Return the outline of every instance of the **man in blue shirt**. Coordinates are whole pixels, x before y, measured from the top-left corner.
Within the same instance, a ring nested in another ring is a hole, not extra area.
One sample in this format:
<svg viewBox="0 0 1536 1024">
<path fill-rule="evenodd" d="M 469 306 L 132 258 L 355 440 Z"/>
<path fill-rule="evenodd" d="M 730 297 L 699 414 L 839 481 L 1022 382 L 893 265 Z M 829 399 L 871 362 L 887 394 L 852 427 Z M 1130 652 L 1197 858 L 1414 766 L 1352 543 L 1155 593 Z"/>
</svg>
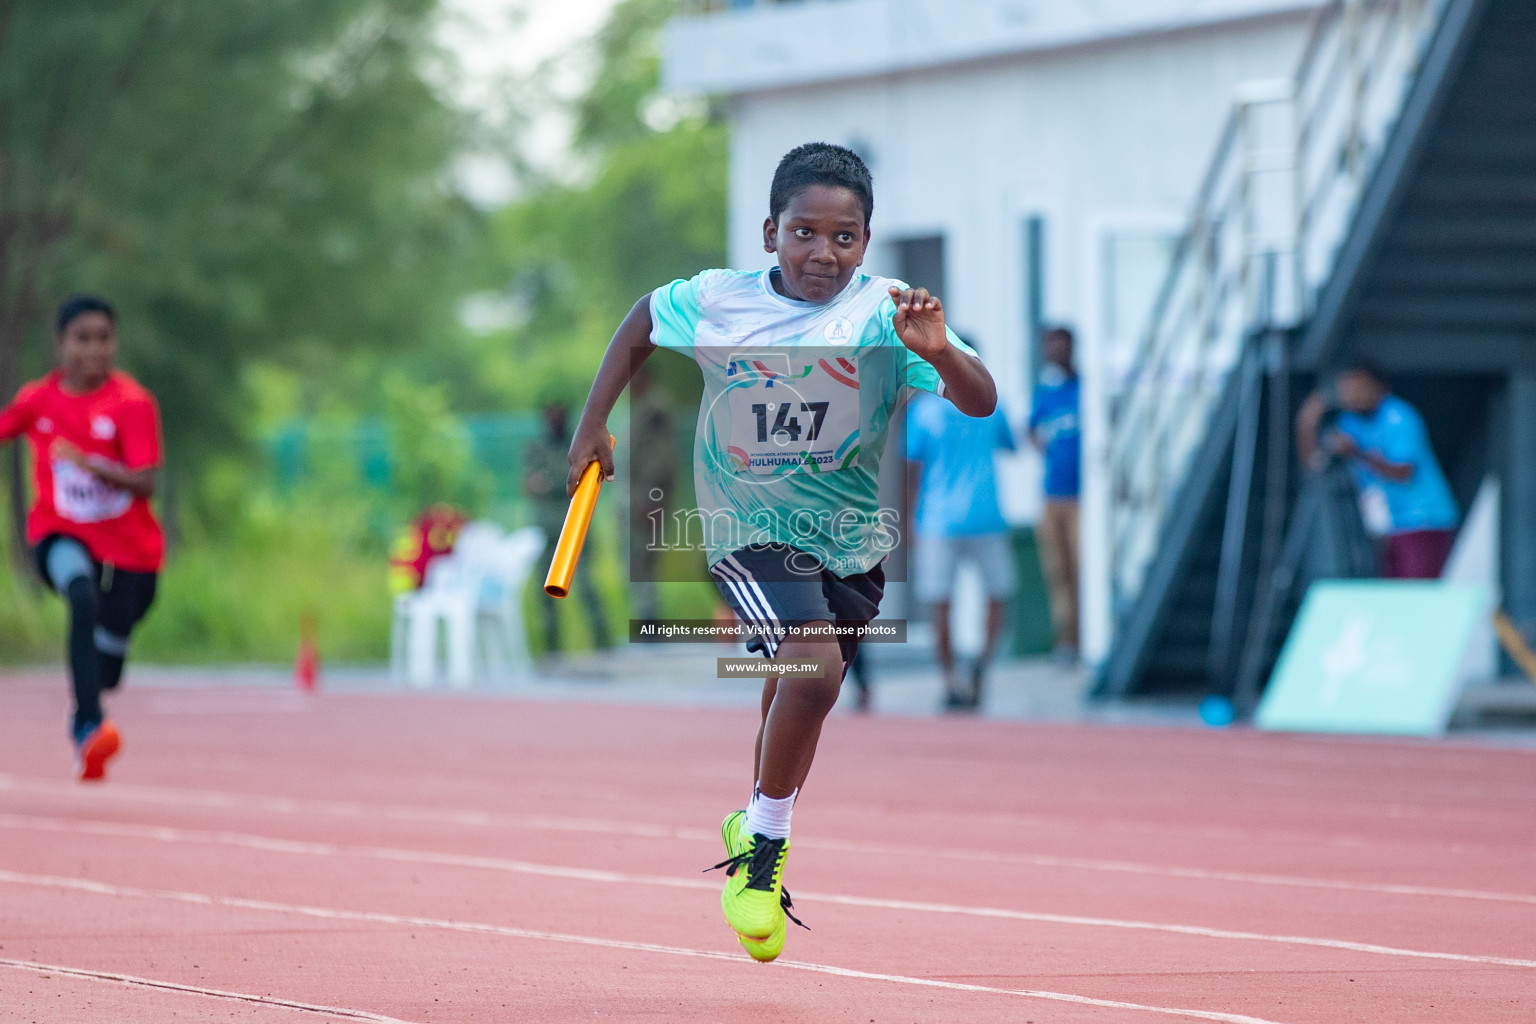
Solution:
<svg viewBox="0 0 1536 1024">
<path fill-rule="evenodd" d="M 1056 658 L 1063 663 L 1076 663 L 1078 654 L 1079 589 L 1079 507 L 1081 448 L 1079 408 L 1080 387 L 1073 360 L 1074 336 L 1069 329 L 1057 326 L 1044 334 L 1043 351 L 1046 363 L 1034 392 L 1029 425 L 1030 438 L 1044 456 L 1044 505 L 1036 532 L 1043 572 L 1049 590 Z"/>
<path fill-rule="evenodd" d="M 969 417 L 945 400 L 922 394 L 912 404 L 906 422 L 907 458 L 920 475 L 915 504 L 916 556 L 916 595 L 932 609 L 936 652 L 944 678 L 947 708 L 957 710 L 978 708 L 986 669 L 993 655 L 1002 626 L 1007 600 L 1015 590 L 1016 578 L 1006 524 L 999 509 L 994 454 L 999 449 L 1014 450 L 1015 443 L 1001 408 L 984 418 Z M 963 692 L 958 684 L 949 628 L 951 597 L 959 564 L 969 560 L 981 572 L 988 599 L 985 644 L 971 670 L 968 690 Z"/>
<path fill-rule="evenodd" d="M 1303 466 L 1315 466 L 1329 454 L 1346 460 L 1360 490 L 1362 512 L 1368 531 L 1384 538 L 1381 569 L 1383 577 L 1401 579 L 1438 579 L 1452 546 L 1459 512 L 1431 445 L 1421 416 L 1412 405 L 1391 393 L 1378 368 L 1364 360 L 1355 362 L 1336 377 L 1332 398 L 1322 390 L 1308 397 L 1298 415 L 1298 447 Z M 1340 410 L 1333 428 L 1319 434 L 1323 418 L 1332 406 Z"/>
</svg>

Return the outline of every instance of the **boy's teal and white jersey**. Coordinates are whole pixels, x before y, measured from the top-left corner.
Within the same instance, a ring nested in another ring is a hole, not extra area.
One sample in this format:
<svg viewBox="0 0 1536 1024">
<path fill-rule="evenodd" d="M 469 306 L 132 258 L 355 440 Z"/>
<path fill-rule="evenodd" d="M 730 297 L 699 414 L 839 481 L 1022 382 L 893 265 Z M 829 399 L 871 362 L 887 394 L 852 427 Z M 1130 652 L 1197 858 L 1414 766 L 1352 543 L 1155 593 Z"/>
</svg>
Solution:
<svg viewBox="0 0 1536 1024">
<path fill-rule="evenodd" d="M 711 270 L 657 289 L 650 299 L 653 344 L 686 352 L 702 368 L 704 389 L 694 449 L 694 478 L 700 516 L 688 539 L 702 537 L 710 564 L 749 544 L 786 543 L 811 553 L 839 576 L 868 571 L 892 550 L 902 527 L 897 510 L 880 508 L 877 477 L 893 414 L 912 389 L 943 393 L 936 368 L 907 348 L 895 334 L 890 286 L 907 287 L 898 281 L 858 274 L 836 298 L 822 305 L 795 301 L 778 294 L 769 278 L 774 272 Z M 970 352 L 951 331 L 949 341 Z"/>
</svg>

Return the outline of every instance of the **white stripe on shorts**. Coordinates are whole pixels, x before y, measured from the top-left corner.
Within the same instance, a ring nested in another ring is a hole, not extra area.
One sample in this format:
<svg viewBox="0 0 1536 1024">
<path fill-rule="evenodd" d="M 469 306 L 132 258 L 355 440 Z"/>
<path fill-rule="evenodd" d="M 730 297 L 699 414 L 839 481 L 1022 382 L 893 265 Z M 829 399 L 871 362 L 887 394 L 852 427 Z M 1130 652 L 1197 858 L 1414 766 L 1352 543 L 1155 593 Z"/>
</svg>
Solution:
<svg viewBox="0 0 1536 1024">
<path fill-rule="evenodd" d="M 731 580 L 725 580 L 726 585 L 734 596 L 741 607 L 746 610 L 744 617 L 747 622 L 754 630 L 761 641 L 768 657 L 773 657 L 779 647 L 779 640 L 772 632 L 766 620 L 756 613 L 757 606 L 751 594 L 742 583 Z"/>
<path fill-rule="evenodd" d="M 778 640 L 769 627 L 769 620 L 773 621 L 770 607 L 765 618 L 766 598 L 759 604 L 757 598 L 763 598 L 759 589 L 755 597 L 741 577 L 751 578 L 733 557 L 728 557 L 710 568 L 730 590 L 741 607 L 743 616 L 762 638 L 767 655 L 771 658 L 777 650 Z M 732 563 L 727 567 L 726 562 Z"/>
<path fill-rule="evenodd" d="M 762 609 L 773 626 L 777 628 L 781 625 L 779 618 L 770 601 L 750 572 L 735 559 L 734 555 L 729 555 L 724 561 L 730 562 L 737 571 L 743 577 L 744 583 L 756 596 Z"/>
<path fill-rule="evenodd" d="M 765 628 L 759 612 L 750 595 L 743 592 L 740 584 L 735 577 L 734 571 L 720 564 L 709 567 L 714 579 L 727 590 L 729 596 L 733 598 L 736 606 L 734 610 L 746 623 L 759 633 L 763 633 Z"/>
<path fill-rule="evenodd" d="M 743 615 L 755 625 L 761 626 L 766 622 L 763 609 L 756 603 L 753 597 L 743 586 L 743 575 L 737 566 L 726 564 L 729 558 L 711 567 L 711 571 L 731 590 L 742 607 Z"/>
</svg>

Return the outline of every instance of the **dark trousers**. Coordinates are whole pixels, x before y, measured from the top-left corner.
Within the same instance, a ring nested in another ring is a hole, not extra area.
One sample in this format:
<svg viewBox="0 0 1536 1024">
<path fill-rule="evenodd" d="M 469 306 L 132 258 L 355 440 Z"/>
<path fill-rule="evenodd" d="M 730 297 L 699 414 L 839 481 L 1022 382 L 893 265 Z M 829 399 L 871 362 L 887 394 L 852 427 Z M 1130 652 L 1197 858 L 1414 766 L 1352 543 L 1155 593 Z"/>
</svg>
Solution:
<svg viewBox="0 0 1536 1024">
<path fill-rule="evenodd" d="M 1382 576 L 1391 579 L 1435 579 L 1439 577 L 1453 547 L 1455 531 L 1426 529 L 1401 532 L 1387 536 L 1382 553 Z"/>
<path fill-rule="evenodd" d="M 103 720 L 100 692 L 115 689 L 121 682 L 131 631 L 148 611 L 155 597 L 158 574 L 123 570 L 90 560 L 87 573 L 56 581 L 48 573 L 48 555 L 55 543 L 79 544 L 70 537 L 51 536 L 38 545 L 37 558 L 44 580 L 64 598 L 70 609 L 70 625 L 66 644 L 75 704 L 72 729 L 77 741 Z"/>
</svg>

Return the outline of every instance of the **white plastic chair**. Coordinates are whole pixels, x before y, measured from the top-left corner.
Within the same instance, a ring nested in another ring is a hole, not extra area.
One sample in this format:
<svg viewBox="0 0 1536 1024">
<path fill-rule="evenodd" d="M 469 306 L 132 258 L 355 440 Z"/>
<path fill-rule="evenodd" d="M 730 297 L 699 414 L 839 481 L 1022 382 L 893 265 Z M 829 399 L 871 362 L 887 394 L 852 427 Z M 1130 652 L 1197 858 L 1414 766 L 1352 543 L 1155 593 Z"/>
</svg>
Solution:
<svg viewBox="0 0 1536 1024">
<path fill-rule="evenodd" d="M 487 666 L 493 676 L 507 676 L 532 667 L 522 612 L 522 594 L 529 577 L 536 569 L 547 540 L 546 534 L 539 527 L 529 526 L 508 535 L 502 535 L 482 552 L 477 619 Z"/>
<path fill-rule="evenodd" d="M 461 531 L 452 554 L 430 562 L 422 589 L 396 598 L 391 650 L 392 675 L 416 687 L 428 688 L 444 680 L 451 688 L 470 688 L 478 672 L 483 678 L 502 680 L 531 665 L 521 613 L 521 591 L 545 543 L 545 533 L 536 527 L 527 527 L 509 536 L 490 523 L 470 523 Z M 439 632 L 443 634 L 440 656 Z"/>
</svg>

